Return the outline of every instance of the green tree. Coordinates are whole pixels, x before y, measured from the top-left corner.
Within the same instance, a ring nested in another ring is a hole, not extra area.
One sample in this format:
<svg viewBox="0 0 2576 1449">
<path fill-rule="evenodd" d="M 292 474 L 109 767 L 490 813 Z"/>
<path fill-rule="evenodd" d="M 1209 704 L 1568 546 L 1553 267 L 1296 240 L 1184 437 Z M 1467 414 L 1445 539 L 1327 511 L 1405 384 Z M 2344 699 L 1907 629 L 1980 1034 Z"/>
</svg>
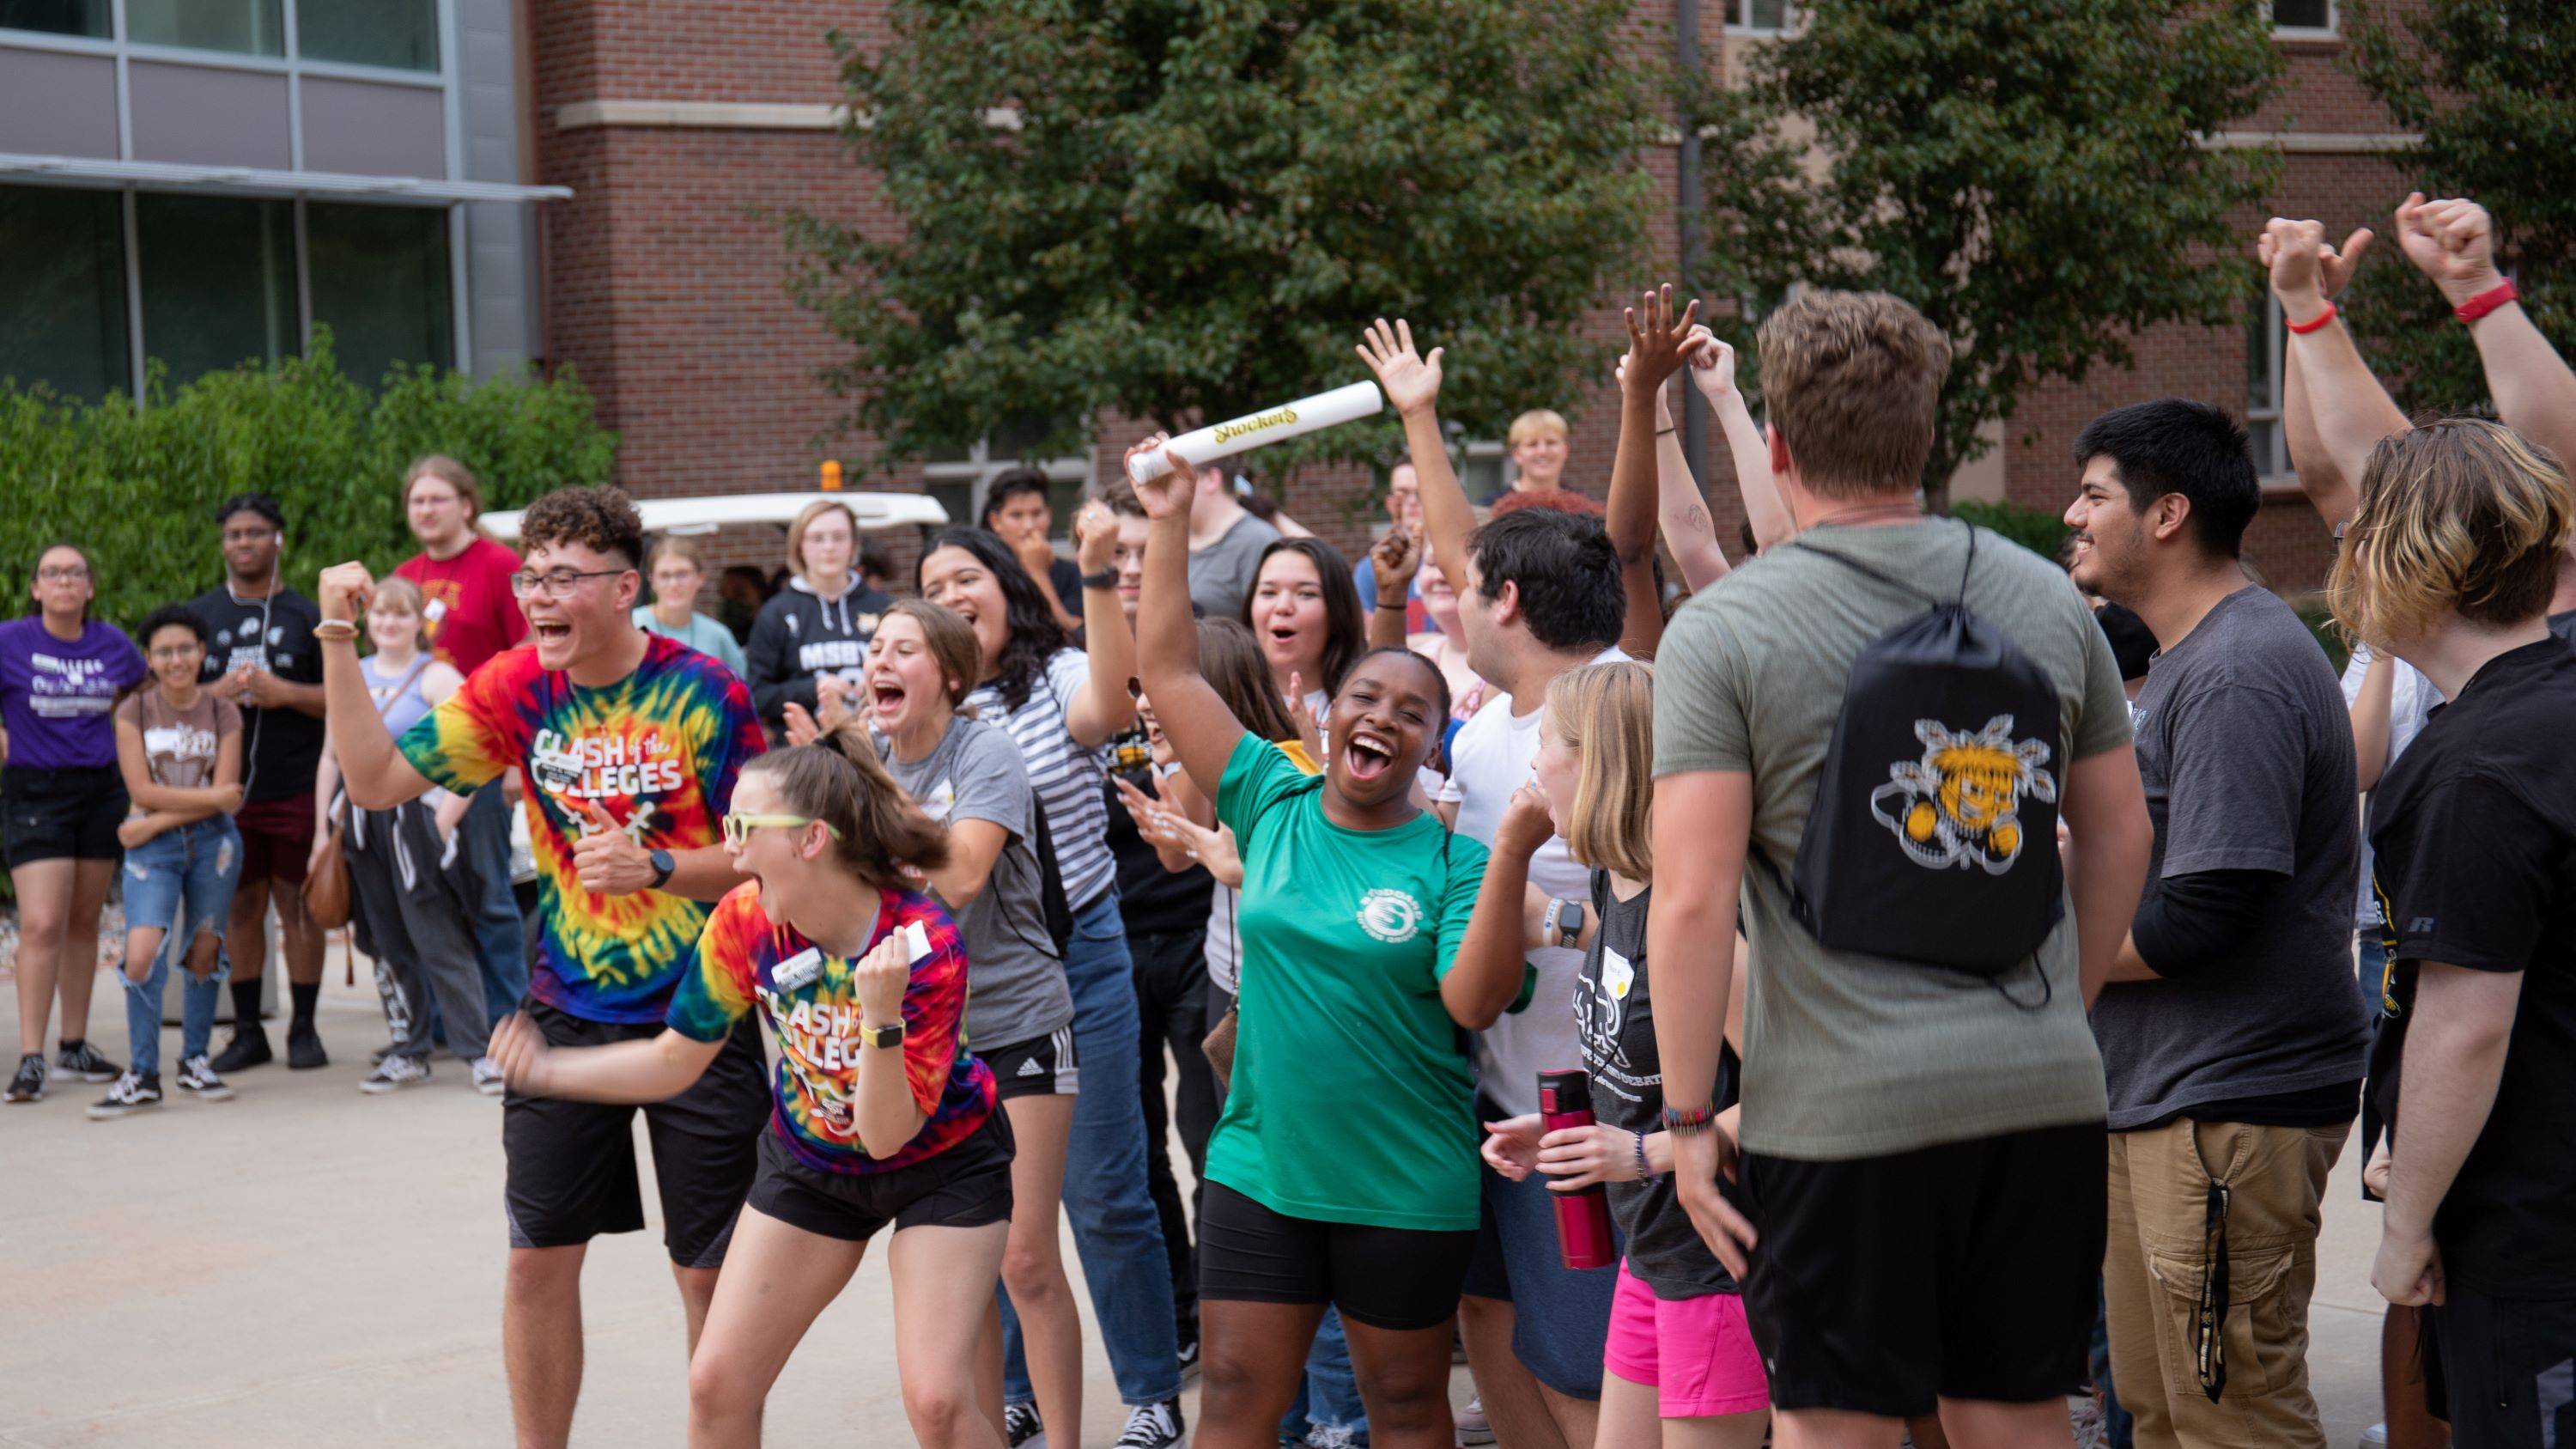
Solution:
<svg viewBox="0 0 2576 1449">
<path fill-rule="evenodd" d="M 1803 29 L 1752 54 L 1742 86 L 1708 88 L 1701 98 L 1710 261 L 1694 284 L 1757 310 L 1795 284 L 1888 291 L 1909 300 L 1950 337 L 1956 350 L 1923 483 L 1938 504 L 1955 469 L 1983 453 L 1980 426 L 2010 416 L 2022 392 L 2045 378 L 2082 379 L 2093 365 L 2128 366 L 2136 333 L 2159 323 L 2230 324 L 2248 293 L 2243 269 L 2215 263 L 2242 249 L 2234 212 L 2263 194 L 2278 164 L 2270 152 L 2205 147 L 2202 138 L 2253 112 L 2272 91 L 2283 65 L 2262 6 L 2237 0 L 1818 0 L 1800 7 Z M 1749 319 L 1730 322 L 1740 347 L 1751 340 Z"/>
<path fill-rule="evenodd" d="M 901 234 L 872 236 L 807 213 L 787 217 L 798 293 L 853 350 L 827 377 L 888 459 L 1035 427 L 1035 447 L 1087 442 L 1097 409 L 1172 425 L 1233 415 L 1365 376 L 1352 351 L 1366 319 L 1407 315 L 1452 358 L 1444 409 L 1488 437 L 1517 409 L 1562 401 L 1607 370 L 1610 350 L 1577 336 L 1578 322 L 1639 254 L 1651 184 L 1637 153 L 1654 138 L 1663 91 L 1620 34 L 1623 0 L 1113 0 L 895 0 L 883 50 L 866 53 L 836 34 L 852 121 L 843 135 Z M 1380 458 L 1396 447 L 1394 423 L 1332 430 L 1257 455 L 1265 472 L 1308 458 Z"/>
<path fill-rule="evenodd" d="M 2400 126 L 2423 139 L 2391 160 L 2429 196 L 2465 196 L 2484 204 L 2495 223 L 2497 256 L 2515 277 L 2523 308 L 2544 333 L 2562 342 L 2576 332 L 2576 85 L 2567 59 L 2576 53 L 2576 9 L 2559 0 L 2433 0 L 2392 23 L 2385 0 L 2347 0 L 2351 68 Z M 2467 330 L 2449 322 L 2450 304 L 2391 248 L 2392 254 L 2362 268 L 2349 298 L 2357 334 L 2402 403 L 2414 411 L 2487 411 L 2488 390 Z"/>
</svg>

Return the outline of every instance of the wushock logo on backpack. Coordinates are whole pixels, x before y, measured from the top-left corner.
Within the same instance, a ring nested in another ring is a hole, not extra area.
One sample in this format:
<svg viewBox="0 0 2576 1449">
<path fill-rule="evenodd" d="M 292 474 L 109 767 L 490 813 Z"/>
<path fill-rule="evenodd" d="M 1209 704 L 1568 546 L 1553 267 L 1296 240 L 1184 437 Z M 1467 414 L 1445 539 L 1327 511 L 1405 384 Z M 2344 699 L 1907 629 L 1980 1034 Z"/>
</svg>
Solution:
<svg viewBox="0 0 2576 1449">
<path fill-rule="evenodd" d="M 2063 914 L 2056 835 L 2058 695 L 2051 680 L 2012 639 L 1965 607 L 1978 538 L 1971 527 L 1956 600 L 1944 601 L 1833 550 L 1798 544 L 1891 588 L 1925 599 L 1930 609 L 1871 641 L 1854 660 L 1823 771 L 1788 881 L 1793 916 L 1827 948 L 1992 978 L 2031 958 Z"/>
</svg>

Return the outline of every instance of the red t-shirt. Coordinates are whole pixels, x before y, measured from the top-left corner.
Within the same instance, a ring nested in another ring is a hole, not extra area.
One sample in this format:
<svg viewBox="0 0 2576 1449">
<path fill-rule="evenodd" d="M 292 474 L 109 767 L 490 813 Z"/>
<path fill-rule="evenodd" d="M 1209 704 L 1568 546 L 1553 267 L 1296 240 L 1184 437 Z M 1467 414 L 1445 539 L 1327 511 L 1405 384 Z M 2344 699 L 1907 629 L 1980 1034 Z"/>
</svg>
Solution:
<svg viewBox="0 0 2576 1449">
<path fill-rule="evenodd" d="M 521 566 L 518 554 L 500 543 L 478 536 L 455 556 L 437 561 L 422 552 L 400 564 L 395 572 L 419 584 L 425 599 L 425 624 L 436 656 L 468 676 L 493 656 L 515 645 L 527 635 L 527 623 L 510 588 L 509 578 Z"/>
</svg>

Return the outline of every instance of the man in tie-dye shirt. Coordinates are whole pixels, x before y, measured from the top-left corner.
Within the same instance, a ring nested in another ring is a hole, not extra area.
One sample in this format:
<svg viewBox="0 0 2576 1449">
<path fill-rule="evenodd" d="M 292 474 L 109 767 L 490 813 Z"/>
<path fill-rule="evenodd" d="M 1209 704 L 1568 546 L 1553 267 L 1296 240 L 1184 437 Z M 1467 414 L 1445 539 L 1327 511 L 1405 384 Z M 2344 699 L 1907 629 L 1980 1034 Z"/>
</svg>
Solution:
<svg viewBox="0 0 2576 1449">
<path fill-rule="evenodd" d="M 388 809 L 435 786 L 468 790 L 518 770 L 540 878 L 541 957 L 523 1010 L 550 1044 L 588 1046 L 656 1034 L 713 902 L 739 882 L 718 837 L 740 767 L 764 747 L 749 691 L 714 659 L 632 625 L 643 547 L 640 515 L 621 491 L 570 487 L 540 498 L 521 520 L 525 563 L 511 584 L 530 625 L 531 645 L 496 655 L 397 742 L 384 728 L 361 679 L 351 626 L 373 583 L 362 564 L 338 564 L 321 577 L 328 725 L 350 800 L 361 808 Z M 644 1227 L 628 1107 L 512 1095 L 503 1108 L 511 1261 L 505 1292 L 504 1348 L 521 1442 L 560 1444 L 567 1438 L 580 1380 L 579 1270 L 590 1237 Z M 756 1030 L 734 1032 L 720 1058 L 685 1093 L 644 1107 L 669 1250 L 694 1339 L 751 1175 L 769 1099 Z"/>
</svg>

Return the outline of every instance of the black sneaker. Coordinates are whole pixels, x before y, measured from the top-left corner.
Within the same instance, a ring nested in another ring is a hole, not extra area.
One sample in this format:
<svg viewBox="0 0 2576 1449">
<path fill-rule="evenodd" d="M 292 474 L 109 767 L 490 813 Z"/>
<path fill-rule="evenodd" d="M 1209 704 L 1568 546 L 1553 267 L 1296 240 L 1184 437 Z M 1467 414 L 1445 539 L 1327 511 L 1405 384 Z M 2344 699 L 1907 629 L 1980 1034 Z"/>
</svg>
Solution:
<svg viewBox="0 0 2576 1449">
<path fill-rule="evenodd" d="M 245 1027 L 237 1027 L 231 1040 L 223 1050 L 214 1057 L 211 1066 L 219 1074 L 229 1074 L 268 1064 L 275 1058 L 263 1029 L 255 1023 Z"/>
<path fill-rule="evenodd" d="M 1124 1431 L 1113 1444 L 1112 1449 L 1172 1449 L 1180 1443 L 1186 1428 L 1179 1399 L 1175 1397 L 1160 1403 L 1132 1407 Z"/>
<path fill-rule="evenodd" d="M 202 1101 L 220 1101 L 232 1097 L 232 1090 L 213 1069 L 205 1056 L 201 1054 L 186 1059 L 174 1079 L 174 1089 L 193 1096 Z"/>
<path fill-rule="evenodd" d="M 1044 1427 L 1039 1411 L 1033 1402 L 1008 1402 L 1005 1407 L 1005 1426 L 1008 1449 L 1018 1449 L 1043 1433 Z"/>
<path fill-rule="evenodd" d="M 21 1057 L 4 1098 L 8 1103 L 27 1103 L 40 1100 L 44 1094 L 48 1072 L 47 1061 L 41 1053 L 30 1053 Z"/>
<path fill-rule="evenodd" d="M 288 1064 L 292 1070 L 309 1070 L 327 1067 L 329 1059 L 316 1030 L 310 1023 L 290 1028 L 288 1040 Z"/>
<path fill-rule="evenodd" d="M 141 1109 L 159 1105 L 163 1099 L 158 1073 L 139 1073 L 128 1071 L 118 1078 L 105 1097 L 88 1108 L 88 1116 L 93 1120 L 110 1120 L 123 1117 Z"/>
<path fill-rule="evenodd" d="M 96 1083 L 116 1081 L 124 1073 L 124 1069 L 103 1056 L 96 1048 L 84 1040 L 79 1043 L 64 1045 L 60 1048 L 56 1064 L 57 1073 L 67 1078 Z"/>
</svg>

